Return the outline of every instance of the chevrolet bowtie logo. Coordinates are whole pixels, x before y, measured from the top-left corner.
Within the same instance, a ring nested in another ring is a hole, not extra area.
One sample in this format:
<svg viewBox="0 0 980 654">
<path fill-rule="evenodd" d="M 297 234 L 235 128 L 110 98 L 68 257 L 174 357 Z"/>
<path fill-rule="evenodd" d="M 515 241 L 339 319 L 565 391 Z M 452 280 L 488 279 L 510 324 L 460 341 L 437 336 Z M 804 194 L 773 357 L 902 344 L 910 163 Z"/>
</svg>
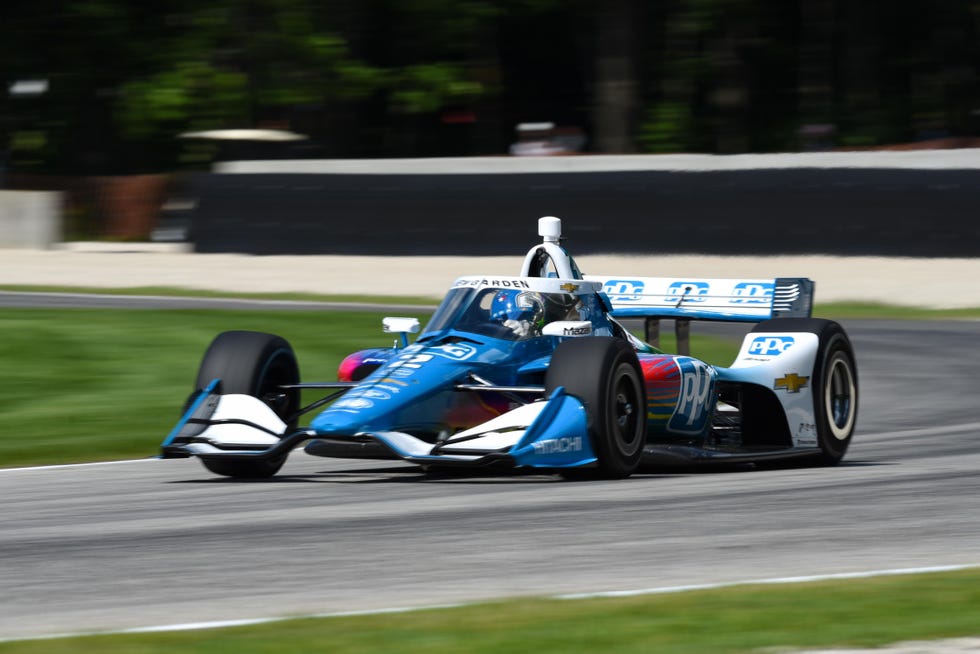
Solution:
<svg viewBox="0 0 980 654">
<path fill-rule="evenodd" d="M 809 379 L 809 377 L 802 377 L 795 373 L 787 373 L 784 377 L 775 379 L 774 382 L 774 389 L 784 389 L 790 393 L 796 393 L 800 392 L 800 389 L 806 387 Z"/>
<path fill-rule="evenodd" d="M 580 285 L 569 283 L 564 283 L 558 288 L 569 293 L 572 293 L 578 289 Z"/>
</svg>

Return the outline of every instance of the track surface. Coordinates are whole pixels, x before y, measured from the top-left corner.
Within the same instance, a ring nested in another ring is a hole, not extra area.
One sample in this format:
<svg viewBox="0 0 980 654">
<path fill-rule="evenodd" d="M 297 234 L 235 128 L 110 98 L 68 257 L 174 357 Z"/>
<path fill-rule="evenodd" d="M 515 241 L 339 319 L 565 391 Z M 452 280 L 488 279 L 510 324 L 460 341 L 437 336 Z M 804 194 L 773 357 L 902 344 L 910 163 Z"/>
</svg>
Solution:
<svg viewBox="0 0 980 654">
<path fill-rule="evenodd" d="M 321 459 L 295 453 L 278 477 L 266 482 L 243 483 L 212 477 L 194 460 L 150 460 L 91 466 L 0 471 L 0 638 L 193 622 L 428 605 L 498 597 L 645 588 L 881 569 L 980 563 L 980 419 L 976 414 L 975 378 L 980 364 L 980 322 L 911 322 L 853 321 L 845 324 L 856 347 L 862 393 L 857 435 L 843 464 L 836 468 L 764 470 L 686 474 L 641 474 L 624 481 L 573 483 L 549 476 L 429 478 L 408 465 Z"/>
</svg>

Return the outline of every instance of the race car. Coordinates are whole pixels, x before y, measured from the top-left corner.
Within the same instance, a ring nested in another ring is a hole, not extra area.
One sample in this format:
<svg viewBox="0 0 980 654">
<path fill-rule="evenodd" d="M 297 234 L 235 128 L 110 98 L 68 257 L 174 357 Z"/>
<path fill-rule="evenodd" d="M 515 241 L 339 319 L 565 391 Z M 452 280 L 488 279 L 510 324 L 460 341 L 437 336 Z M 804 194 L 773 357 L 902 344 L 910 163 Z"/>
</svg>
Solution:
<svg viewBox="0 0 980 654">
<path fill-rule="evenodd" d="M 196 456 L 214 474 L 240 478 L 270 477 L 278 472 L 291 451 L 302 445 L 308 454 L 327 457 L 405 460 L 429 470 L 469 467 L 555 473 L 566 478 L 624 478 L 649 467 L 766 462 L 793 458 L 806 464 L 833 465 L 842 459 L 854 433 L 858 404 L 858 376 L 853 349 L 844 328 L 835 321 L 810 318 L 814 285 L 808 278 L 706 279 L 584 275 L 561 243 L 561 220 L 550 216 L 539 219 L 540 242 L 527 251 L 519 276 L 470 275 L 457 278 L 423 330 L 416 318 L 385 317 L 383 331 L 396 335 L 394 346 L 354 352 L 341 362 L 336 381 L 301 382 L 294 350 L 283 337 L 259 332 L 230 331 L 219 334 L 208 347 L 181 418 L 162 444 L 163 458 Z M 730 367 L 713 366 L 689 354 L 664 352 L 634 334 L 623 324 L 637 318 L 754 322 Z M 301 390 L 323 389 L 322 399 L 301 407 Z"/>
</svg>

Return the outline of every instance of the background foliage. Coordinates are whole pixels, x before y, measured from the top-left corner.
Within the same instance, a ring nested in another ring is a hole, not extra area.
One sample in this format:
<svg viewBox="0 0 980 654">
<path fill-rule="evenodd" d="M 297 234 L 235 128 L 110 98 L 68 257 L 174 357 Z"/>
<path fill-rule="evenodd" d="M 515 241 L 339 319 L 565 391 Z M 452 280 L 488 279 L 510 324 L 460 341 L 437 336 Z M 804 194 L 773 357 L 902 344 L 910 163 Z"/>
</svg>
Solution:
<svg viewBox="0 0 980 654">
<path fill-rule="evenodd" d="M 844 0 L 340 0 L 241 0 L 130 2 L 120 0 L 7 0 L 0 9 L 0 144 L 9 171 L 97 175 L 165 171 L 202 165 L 217 155 L 216 146 L 177 138 L 190 130 L 257 126 L 293 129 L 312 138 L 257 156 L 353 157 L 505 154 L 520 121 L 549 121 L 583 130 L 590 152 L 754 152 L 811 148 L 874 146 L 934 138 L 977 136 L 980 119 L 980 0 L 896 0 L 888 4 Z M 12 93 L 17 80 L 47 80 L 45 92 Z"/>
</svg>

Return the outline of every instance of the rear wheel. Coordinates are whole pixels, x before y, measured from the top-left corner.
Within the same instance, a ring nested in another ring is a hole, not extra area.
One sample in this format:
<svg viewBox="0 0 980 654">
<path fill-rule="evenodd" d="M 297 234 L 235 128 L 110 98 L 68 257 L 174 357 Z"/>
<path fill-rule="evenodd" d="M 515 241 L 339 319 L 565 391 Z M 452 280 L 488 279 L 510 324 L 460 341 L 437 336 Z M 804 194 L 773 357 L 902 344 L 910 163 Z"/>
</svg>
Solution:
<svg viewBox="0 0 980 654">
<path fill-rule="evenodd" d="M 292 429 L 296 423 L 295 415 L 300 405 L 300 391 L 296 389 L 280 389 L 281 385 L 298 383 L 300 379 L 298 365 L 293 349 L 285 339 L 271 334 L 248 331 L 228 331 L 220 334 L 214 339 L 205 354 L 199 369 L 195 388 L 202 388 L 218 377 L 221 381 L 217 389 L 221 394 L 247 394 L 262 400 Z M 213 473 L 236 478 L 265 478 L 276 474 L 285 462 L 286 454 L 271 460 L 228 460 L 202 459 L 203 465 Z"/>
<path fill-rule="evenodd" d="M 625 340 L 609 337 L 588 337 L 563 341 L 554 352 L 546 375 L 545 386 L 548 393 L 560 386 L 584 403 L 587 413 L 588 435 L 597 459 L 597 469 L 572 472 L 566 476 L 597 476 L 607 478 L 626 478 L 635 471 L 641 459 L 646 433 L 646 399 L 642 373 L 635 351 Z"/>
<path fill-rule="evenodd" d="M 821 462 L 826 465 L 836 465 L 843 457 L 851 440 L 856 421 L 858 400 L 857 383 L 857 372 L 851 345 L 842 330 L 831 334 L 825 343 L 821 337 L 821 348 L 814 370 L 814 399 L 818 438 L 821 451 Z"/>
<path fill-rule="evenodd" d="M 782 318 L 758 324 L 753 331 L 785 332 L 810 332 L 818 336 L 818 347 L 811 378 L 815 426 L 820 453 L 815 462 L 825 465 L 835 465 L 841 461 L 851 441 L 856 423 L 858 404 L 858 378 L 854 352 L 848 337 L 842 326 L 836 322 L 822 319 Z"/>
</svg>

